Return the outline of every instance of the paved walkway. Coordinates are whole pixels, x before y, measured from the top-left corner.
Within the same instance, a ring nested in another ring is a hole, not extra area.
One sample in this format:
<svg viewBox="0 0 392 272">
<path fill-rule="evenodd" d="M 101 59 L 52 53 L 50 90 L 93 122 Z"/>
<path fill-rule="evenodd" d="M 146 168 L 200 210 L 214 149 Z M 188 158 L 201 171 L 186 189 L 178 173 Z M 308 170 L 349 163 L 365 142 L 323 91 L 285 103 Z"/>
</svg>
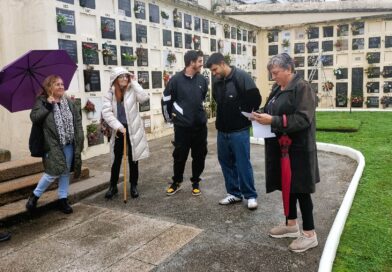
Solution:
<svg viewBox="0 0 392 272">
<path fill-rule="evenodd" d="M 252 145 L 251 154 L 259 199 L 259 208 L 255 211 L 249 211 L 244 203 L 230 206 L 220 206 L 217 201 L 225 195 L 224 183 L 216 152 L 216 133 L 214 127 L 209 126 L 209 150 L 201 187 L 202 195 L 197 197 L 191 195 L 190 174 L 190 164 L 187 165 L 183 190 L 170 197 L 164 194 L 172 173 L 172 136 L 150 141 L 151 157 L 140 162 L 140 182 L 139 189 L 141 196 L 137 199 L 131 199 L 125 205 L 121 196 L 111 201 L 105 201 L 103 192 L 92 196 L 75 205 L 73 215 L 67 216 L 52 210 L 39 218 L 13 227 L 13 240 L 0 244 L 0 271 L 258 271 L 316 271 L 325 241 L 336 214 L 355 169 L 356 163 L 350 159 L 323 152 L 319 152 L 319 161 L 322 180 L 317 187 L 317 192 L 313 195 L 315 222 L 319 240 L 319 247 L 300 254 L 291 253 L 287 249 L 291 239 L 273 239 L 268 237 L 267 233 L 270 228 L 283 220 L 283 215 L 280 192 L 265 194 L 263 145 Z M 85 161 L 85 165 L 104 174 L 110 171 L 110 155 L 103 155 Z"/>
</svg>

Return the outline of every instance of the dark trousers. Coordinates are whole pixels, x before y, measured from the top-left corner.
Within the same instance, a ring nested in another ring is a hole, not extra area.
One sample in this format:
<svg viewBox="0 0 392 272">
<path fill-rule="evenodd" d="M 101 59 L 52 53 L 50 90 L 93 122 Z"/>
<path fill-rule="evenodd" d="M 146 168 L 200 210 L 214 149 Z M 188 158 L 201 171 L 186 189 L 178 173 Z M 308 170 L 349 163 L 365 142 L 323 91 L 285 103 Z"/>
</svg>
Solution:
<svg viewBox="0 0 392 272">
<path fill-rule="evenodd" d="M 173 158 L 174 162 L 173 167 L 174 175 L 172 178 L 173 182 L 180 183 L 183 181 L 183 176 L 184 170 L 188 156 L 190 150 L 191 150 L 192 164 L 192 173 L 191 182 L 197 182 L 201 181 L 200 176 L 204 169 L 205 165 L 205 160 L 207 153 L 207 128 L 206 126 L 195 128 L 187 128 L 175 126 L 174 129 L 174 144 L 175 148 L 173 152 Z"/>
<path fill-rule="evenodd" d="M 299 203 L 302 216 L 303 224 L 303 230 L 307 231 L 310 230 L 314 230 L 313 211 L 313 205 L 311 197 L 311 194 L 303 193 L 291 193 L 290 195 L 289 214 L 287 218 L 288 219 L 290 220 L 297 219 L 297 205 L 296 207 L 297 201 L 297 199 Z"/>
<path fill-rule="evenodd" d="M 123 158 L 124 141 L 124 137 L 122 133 L 118 132 L 115 139 L 114 150 L 114 160 L 113 164 L 111 168 L 111 176 L 110 180 L 111 184 L 117 184 L 119 177 L 120 169 Z M 131 144 L 129 138 L 129 133 L 127 129 L 126 133 L 127 147 L 128 156 L 129 172 L 129 180 L 132 185 L 137 185 L 139 173 L 138 172 L 138 161 L 132 161 L 132 149 Z"/>
</svg>

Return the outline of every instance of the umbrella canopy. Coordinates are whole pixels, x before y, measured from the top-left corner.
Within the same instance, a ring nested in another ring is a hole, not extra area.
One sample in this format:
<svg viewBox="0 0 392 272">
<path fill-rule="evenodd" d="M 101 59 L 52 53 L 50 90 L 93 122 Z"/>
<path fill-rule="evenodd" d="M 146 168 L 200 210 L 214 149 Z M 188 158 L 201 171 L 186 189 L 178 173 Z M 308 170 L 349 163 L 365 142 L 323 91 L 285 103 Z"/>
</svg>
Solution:
<svg viewBox="0 0 392 272">
<path fill-rule="evenodd" d="M 70 83 L 77 68 L 77 66 L 65 50 L 31 50 L 10 64 L 4 67 L 0 73 L 0 103 L 11 112 L 15 112 L 23 110 L 31 109 L 34 105 L 37 94 L 41 91 L 44 79 L 50 75 L 58 75 L 63 79 L 65 89 L 68 89 Z"/>
<path fill-rule="evenodd" d="M 284 213 L 286 217 L 288 216 L 289 212 L 289 203 L 291 187 L 291 170 L 289 152 L 289 148 L 292 142 L 292 141 L 287 135 L 283 135 L 278 139 L 281 151 L 281 171 L 282 193 L 283 203 L 284 209 Z"/>
</svg>

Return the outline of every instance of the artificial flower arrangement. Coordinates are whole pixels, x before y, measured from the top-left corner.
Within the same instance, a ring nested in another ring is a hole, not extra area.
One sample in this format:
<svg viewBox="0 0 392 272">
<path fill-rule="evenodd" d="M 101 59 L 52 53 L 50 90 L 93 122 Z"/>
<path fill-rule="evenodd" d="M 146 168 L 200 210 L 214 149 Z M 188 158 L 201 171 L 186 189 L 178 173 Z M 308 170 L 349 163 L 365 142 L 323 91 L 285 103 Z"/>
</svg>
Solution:
<svg viewBox="0 0 392 272">
<path fill-rule="evenodd" d="M 95 104 L 93 103 L 89 100 L 87 100 L 85 106 L 84 105 L 83 110 L 87 113 L 93 112 L 97 111 L 95 109 Z"/>
<path fill-rule="evenodd" d="M 327 81 L 323 83 L 322 87 L 323 91 L 329 91 L 333 89 L 334 85 L 331 81 Z"/>
<path fill-rule="evenodd" d="M 176 63 L 176 55 L 174 53 L 170 52 L 169 52 L 167 56 L 167 61 L 168 61 L 170 65 L 174 63 L 175 61 Z"/>
</svg>

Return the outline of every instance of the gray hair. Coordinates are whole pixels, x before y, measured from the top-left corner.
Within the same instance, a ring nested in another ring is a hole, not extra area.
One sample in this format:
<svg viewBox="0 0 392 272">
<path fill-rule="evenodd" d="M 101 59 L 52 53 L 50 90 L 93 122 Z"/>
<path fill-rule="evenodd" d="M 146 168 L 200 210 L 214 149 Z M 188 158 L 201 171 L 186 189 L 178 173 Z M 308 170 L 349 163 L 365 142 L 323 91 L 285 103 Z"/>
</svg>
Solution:
<svg viewBox="0 0 392 272">
<path fill-rule="evenodd" d="M 268 71 L 271 71 L 274 67 L 278 67 L 282 68 L 286 70 L 291 70 L 294 74 L 295 68 L 294 60 L 286 53 L 282 53 L 277 55 L 276 55 L 271 58 L 268 63 L 267 66 Z"/>
</svg>

